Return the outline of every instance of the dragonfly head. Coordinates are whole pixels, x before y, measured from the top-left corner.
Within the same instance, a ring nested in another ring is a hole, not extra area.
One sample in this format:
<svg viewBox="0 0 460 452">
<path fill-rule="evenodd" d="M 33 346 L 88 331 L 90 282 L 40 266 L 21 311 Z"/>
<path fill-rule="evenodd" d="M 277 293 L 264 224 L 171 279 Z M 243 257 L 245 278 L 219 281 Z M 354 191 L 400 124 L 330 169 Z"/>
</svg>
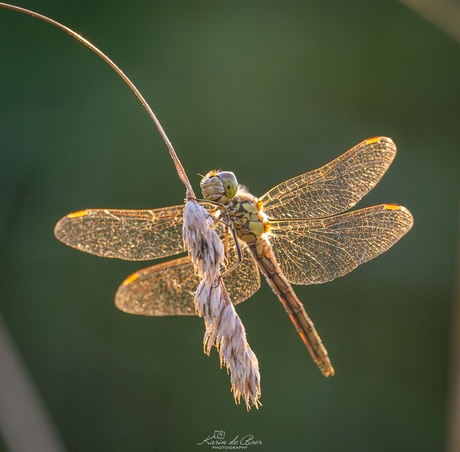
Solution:
<svg viewBox="0 0 460 452">
<path fill-rule="evenodd" d="M 226 198 L 229 200 L 236 196 L 238 189 L 238 183 L 234 173 L 227 171 L 211 171 L 205 176 L 204 176 L 200 183 L 201 190 L 204 198 L 211 201 L 226 203 Z"/>
</svg>

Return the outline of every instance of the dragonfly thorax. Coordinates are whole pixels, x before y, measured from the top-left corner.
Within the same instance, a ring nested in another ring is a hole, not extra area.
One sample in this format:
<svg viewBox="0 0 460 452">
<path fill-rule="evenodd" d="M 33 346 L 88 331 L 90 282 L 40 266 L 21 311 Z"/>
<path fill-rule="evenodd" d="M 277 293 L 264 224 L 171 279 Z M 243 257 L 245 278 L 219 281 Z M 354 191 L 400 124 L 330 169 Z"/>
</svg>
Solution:
<svg viewBox="0 0 460 452">
<path fill-rule="evenodd" d="M 226 205 L 235 197 L 238 192 L 238 183 L 234 173 L 227 171 L 211 171 L 202 178 L 200 185 L 204 199 Z"/>
<path fill-rule="evenodd" d="M 200 186 L 202 190 L 203 197 L 207 200 L 220 204 L 221 213 L 233 226 L 239 238 L 247 243 L 255 243 L 268 229 L 268 220 L 260 210 L 260 205 L 258 199 L 252 195 L 243 187 L 238 186 L 236 178 L 232 172 L 224 171 L 210 171 L 201 181 Z"/>
<path fill-rule="evenodd" d="M 227 209 L 228 216 L 234 227 L 239 239 L 249 244 L 253 243 L 255 244 L 269 228 L 269 221 L 260 209 L 260 205 L 258 199 L 249 193 L 242 190 L 238 195 L 233 198 Z"/>
</svg>

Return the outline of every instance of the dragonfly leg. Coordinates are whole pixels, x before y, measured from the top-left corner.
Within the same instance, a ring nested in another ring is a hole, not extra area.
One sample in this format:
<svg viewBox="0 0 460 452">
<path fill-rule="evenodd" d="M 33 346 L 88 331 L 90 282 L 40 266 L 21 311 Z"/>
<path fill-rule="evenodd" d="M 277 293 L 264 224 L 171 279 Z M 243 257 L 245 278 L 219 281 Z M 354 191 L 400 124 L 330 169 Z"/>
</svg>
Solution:
<svg viewBox="0 0 460 452">
<path fill-rule="evenodd" d="M 228 247 L 228 230 L 230 229 L 232 233 L 233 239 L 234 240 L 238 258 L 237 262 L 228 269 L 221 275 L 224 276 L 230 273 L 237 267 L 242 263 L 243 257 L 241 247 L 238 240 L 237 234 L 234 228 L 231 224 L 227 229 L 226 234 L 226 236 L 224 245 L 226 251 L 226 255 L 227 255 Z M 228 218 L 226 220 L 230 221 Z"/>
<path fill-rule="evenodd" d="M 221 203 L 215 201 L 203 199 L 195 199 L 198 203 L 202 203 L 214 205 L 221 209 L 227 210 L 227 206 Z"/>
</svg>

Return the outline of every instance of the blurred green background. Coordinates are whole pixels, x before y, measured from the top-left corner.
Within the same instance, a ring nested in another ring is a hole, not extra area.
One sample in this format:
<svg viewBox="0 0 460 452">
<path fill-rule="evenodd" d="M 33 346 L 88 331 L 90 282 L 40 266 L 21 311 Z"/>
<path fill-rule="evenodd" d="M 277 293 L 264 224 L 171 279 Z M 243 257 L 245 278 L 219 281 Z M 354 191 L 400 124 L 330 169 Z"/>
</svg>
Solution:
<svg viewBox="0 0 460 452">
<path fill-rule="evenodd" d="M 65 214 L 84 208 L 152 208 L 182 203 L 185 194 L 165 147 L 143 108 L 117 75 L 93 53 L 55 27 L 15 12 L 0 9 L 0 310 L 68 451 L 178 451 L 211 449 L 197 444 L 217 430 L 225 431 L 228 439 L 249 434 L 264 443 L 248 450 L 282 451 L 444 451 L 449 405 L 449 348 L 454 290 L 459 198 L 460 128 L 460 45 L 397 1 L 350 0 L 343 2 L 293 0 L 275 1 L 123 1 L 23 0 L 20 5 L 46 14 L 83 34 L 121 66 L 149 101 L 169 135 L 197 191 L 200 174 L 216 168 L 231 169 L 256 197 L 283 180 L 325 164 L 361 140 L 376 135 L 390 135 L 398 146 L 398 156 L 383 180 L 358 206 L 387 202 L 405 204 L 416 218 L 413 230 L 388 252 L 345 277 L 325 285 L 296 288 L 329 351 L 337 375 L 326 380 L 317 369 L 277 299 L 266 284 L 250 301 L 238 306 L 250 344 L 260 362 L 263 408 L 249 412 L 233 403 L 228 374 L 219 368 L 217 353 L 207 357 L 202 353 L 203 321 L 198 318 L 148 318 L 124 314 L 114 307 L 113 296 L 126 275 L 149 264 L 100 259 L 64 246 L 53 237 L 54 224 Z"/>
</svg>

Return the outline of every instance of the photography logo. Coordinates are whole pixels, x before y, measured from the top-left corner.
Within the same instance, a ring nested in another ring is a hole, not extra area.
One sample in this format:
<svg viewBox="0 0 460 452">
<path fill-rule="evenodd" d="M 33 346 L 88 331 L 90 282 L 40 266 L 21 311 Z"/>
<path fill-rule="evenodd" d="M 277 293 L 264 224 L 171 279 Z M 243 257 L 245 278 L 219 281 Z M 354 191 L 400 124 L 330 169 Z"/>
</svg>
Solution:
<svg viewBox="0 0 460 452">
<path fill-rule="evenodd" d="M 213 435 L 208 435 L 208 437 L 202 441 L 197 443 L 199 446 L 205 445 L 209 446 L 214 450 L 243 450 L 247 449 L 251 446 L 255 446 L 262 445 L 262 441 L 254 439 L 254 435 L 248 434 L 241 437 L 238 435 L 234 437 L 230 440 L 225 440 L 226 432 L 222 430 L 215 430 Z"/>
</svg>

